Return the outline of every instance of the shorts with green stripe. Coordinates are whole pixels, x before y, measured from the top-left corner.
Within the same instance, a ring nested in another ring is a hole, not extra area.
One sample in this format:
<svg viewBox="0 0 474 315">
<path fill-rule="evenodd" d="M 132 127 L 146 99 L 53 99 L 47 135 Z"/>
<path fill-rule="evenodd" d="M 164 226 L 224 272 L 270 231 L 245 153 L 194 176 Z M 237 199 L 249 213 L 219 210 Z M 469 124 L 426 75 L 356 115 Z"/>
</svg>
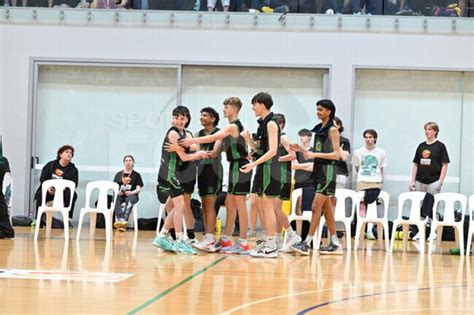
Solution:
<svg viewBox="0 0 474 315">
<path fill-rule="evenodd" d="M 331 164 L 316 164 L 316 167 L 314 171 L 315 176 L 316 180 L 316 193 L 320 193 L 327 196 L 334 196 L 336 188 L 336 172 L 335 165 Z"/>
<path fill-rule="evenodd" d="M 184 194 L 184 192 L 178 179 L 174 176 L 170 176 L 167 181 L 160 178 L 158 180 L 157 192 L 160 203 L 164 204 L 166 201 L 167 197 L 174 198 L 180 196 Z"/>
<path fill-rule="evenodd" d="M 216 165 L 210 164 L 199 165 L 198 174 L 198 184 L 199 194 L 201 197 L 208 196 L 214 196 L 219 194 L 222 190 L 222 166 L 219 164 L 216 171 Z"/>
<path fill-rule="evenodd" d="M 280 199 L 283 200 L 290 200 L 291 192 L 291 164 L 289 171 L 286 166 L 286 165 L 281 167 L 281 175 L 280 186 L 281 184 Z"/>
<path fill-rule="evenodd" d="M 281 190 L 281 170 L 280 163 L 276 162 L 272 163 L 264 163 L 257 166 L 256 174 L 254 178 L 253 185 L 254 188 L 252 190 L 260 196 L 264 194 L 269 197 L 280 198 Z"/>
<path fill-rule="evenodd" d="M 249 163 L 249 161 L 245 159 L 243 160 L 229 161 L 229 178 L 228 193 L 236 195 L 245 195 L 250 193 L 252 174 L 252 172 L 246 173 L 240 172 L 240 168 Z"/>
</svg>

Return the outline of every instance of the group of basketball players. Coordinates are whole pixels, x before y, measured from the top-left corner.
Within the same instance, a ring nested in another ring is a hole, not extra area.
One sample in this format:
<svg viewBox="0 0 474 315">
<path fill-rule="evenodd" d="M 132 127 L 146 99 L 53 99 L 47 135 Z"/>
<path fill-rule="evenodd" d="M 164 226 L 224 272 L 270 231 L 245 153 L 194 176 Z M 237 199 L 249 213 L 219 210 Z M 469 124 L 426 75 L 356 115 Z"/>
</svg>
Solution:
<svg viewBox="0 0 474 315">
<path fill-rule="evenodd" d="M 317 117 L 321 122 L 312 130 L 315 134 L 313 147 L 309 150 L 297 144 L 291 144 L 289 138 L 283 131 L 285 124 L 285 115 L 272 113 L 273 100 L 270 94 L 262 92 L 253 97 L 251 103 L 259 124 L 257 132 L 253 134 L 246 130 L 239 119 L 242 102 L 238 97 L 225 98 L 223 112 L 229 123 L 222 130 L 216 127 L 219 121 L 219 114 L 209 106 L 201 110 L 201 123 L 203 128 L 194 136 L 186 130 L 191 118 L 189 110 L 184 106 L 177 106 L 172 113 L 172 126 L 167 132 L 163 143 L 157 190 L 160 202 L 166 203 L 168 214 L 159 234 L 153 241 L 154 245 L 166 251 L 196 255 L 198 249 L 205 252 L 219 252 L 233 254 L 249 254 L 254 257 L 275 258 L 279 252 L 296 252 L 309 256 L 311 242 L 319 224 L 323 212 L 331 237 L 329 244 L 319 249 L 320 254 L 343 254 L 335 229 L 332 198 L 335 194 L 336 180 L 335 163 L 340 157 L 339 133 L 334 125 L 335 107 L 331 100 L 321 100 L 316 103 Z M 305 158 L 314 160 L 313 173 L 315 177 L 315 195 L 312 205 L 312 220 L 307 238 L 303 241 L 290 226 L 286 214 L 282 212 L 282 201 L 290 199 L 291 187 L 291 161 L 295 159 L 295 152 L 301 152 Z M 225 228 L 222 236 L 216 241 L 214 234 L 216 218 L 215 200 L 222 187 L 221 151 L 225 151 L 229 167 L 227 194 L 225 202 L 227 214 Z M 262 225 L 266 236 L 256 242 L 255 248 L 251 249 L 247 240 L 247 228 L 248 218 L 246 199 L 250 193 L 257 194 L 256 202 L 261 214 Z M 187 230 L 188 240 L 184 239 L 184 224 L 188 227 L 193 224 L 190 200 L 196 180 L 203 205 L 205 234 L 202 241 L 195 240 L 193 228 Z M 239 217 L 240 234 L 238 239 L 233 245 L 231 235 L 237 213 Z M 279 232 L 284 228 L 287 235 L 284 245 Z M 169 236 L 172 230 L 174 238 Z"/>
</svg>

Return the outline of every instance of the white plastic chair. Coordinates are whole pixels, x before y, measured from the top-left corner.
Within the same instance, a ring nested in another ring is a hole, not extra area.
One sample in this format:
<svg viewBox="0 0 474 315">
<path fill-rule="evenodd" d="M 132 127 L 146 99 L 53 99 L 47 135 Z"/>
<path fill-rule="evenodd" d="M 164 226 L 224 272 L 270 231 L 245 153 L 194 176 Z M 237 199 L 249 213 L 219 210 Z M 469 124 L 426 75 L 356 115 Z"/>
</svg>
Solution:
<svg viewBox="0 0 474 315">
<path fill-rule="evenodd" d="M 44 213 L 46 213 L 46 237 L 49 238 L 51 233 L 52 217 L 52 212 L 59 212 L 63 215 L 64 229 L 64 237 L 67 242 L 69 239 L 69 227 L 68 222 L 69 216 L 69 212 L 72 206 L 73 199 L 76 186 L 74 182 L 66 179 L 51 179 L 43 182 L 42 187 L 42 205 L 38 208 L 37 221 L 35 229 L 35 234 L 34 239 L 37 240 L 41 223 L 41 218 Z M 55 192 L 52 206 L 48 206 L 46 200 L 46 196 L 50 188 L 54 188 Z M 64 206 L 64 198 L 63 194 L 66 189 L 69 189 L 71 194 L 70 200 L 68 205 Z"/>
<path fill-rule="evenodd" d="M 94 181 L 86 184 L 86 198 L 85 207 L 81 209 L 76 239 L 78 241 L 80 237 L 83 221 L 85 214 L 90 213 L 90 235 L 91 239 L 95 237 L 96 221 L 96 217 L 97 213 L 102 213 L 105 219 L 106 241 L 109 242 L 112 240 L 113 229 L 112 224 L 112 218 L 114 214 L 114 210 L 115 202 L 118 196 L 119 186 L 117 183 L 109 181 Z M 99 194 L 97 204 L 97 208 L 91 208 L 90 203 L 92 194 L 95 189 L 99 189 Z M 113 196 L 113 200 L 109 208 L 107 205 L 108 199 L 108 192 L 112 189 Z"/>
<path fill-rule="evenodd" d="M 474 233 L 474 195 L 471 195 L 469 198 L 469 210 L 470 222 L 468 235 L 466 253 L 468 255 L 470 255 L 470 248 L 472 240 Z"/>
<path fill-rule="evenodd" d="M 351 251 L 351 225 L 355 211 L 356 205 L 359 201 L 358 195 L 355 191 L 348 189 L 344 189 L 336 189 L 335 196 L 337 201 L 334 216 L 335 222 L 341 222 L 344 224 L 345 230 L 346 246 L 348 251 Z M 321 219 L 317 233 L 318 237 L 316 243 L 317 243 L 316 247 L 318 247 L 321 241 L 323 227 L 326 222 L 324 215 Z M 350 214 L 350 216 L 346 216 L 346 206 L 345 208 L 347 198 L 351 198 L 352 204 Z"/>
<path fill-rule="evenodd" d="M 388 217 L 389 201 L 390 197 L 388 193 L 384 191 L 381 191 L 378 198 L 383 200 L 383 216 L 380 218 L 378 218 L 377 213 L 377 202 L 375 201 L 367 206 L 366 217 L 362 217 L 360 213 L 360 202 L 364 196 L 364 191 L 360 191 L 358 194 L 359 200 L 356 205 L 357 217 L 357 224 L 354 250 L 358 250 L 359 245 L 361 236 L 364 237 L 363 229 L 367 223 L 373 223 L 378 224 L 378 235 L 379 243 L 382 243 L 382 238 L 385 237 L 385 247 L 386 251 L 389 251 L 389 240 Z M 383 236 L 382 235 L 380 225 L 383 227 Z"/>
<path fill-rule="evenodd" d="M 291 212 L 289 216 L 288 217 L 289 223 L 293 222 L 294 221 L 306 221 L 310 223 L 311 223 L 312 216 L 312 212 L 310 211 L 303 211 L 304 210 L 311 210 L 309 209 L 302 209 L 302 215 L 298 215 L 297 216 L 296 211 L 298 200 L 302 195 L 303 190 L 302 188 L 298 188 L 293 191 L 291 197 Z M 318 249 L 315 247 L 319 247 L 319 242 L 316 242 L 315 238 L 313 238 L 313 249 Z M 284 239 L 284 243 L 286 243 L 287 237 L 287 233 L 285 233 Z"/>
<path fill-rule="evenodd" d="M 433 220 L 431 224 L 431 235 L 437 231 L 438 244 L 440 244 L 442 240 L 442 234 L 444 226 L 452 226 L 457 230 L 458 234 L 457 238 L 459 243 L 460 255 L 463 256 L 464 254 L 464 239 L 463 228 L 464 220 L 467 204 L 467 198 L 465 195 L 457 193 L 439 193 L 434 195 L 433 216 Z M 455 211 L 454 206 L 456 202 L 460 202 L 462 215 L 461 220 L 457 222 L 455 219 L 454 213 Z M 440 202 L 444 202 L 445 206 L 444 211 L 444 216 L 443 221 L 439 221 L 438 218 L 437 213 Z M 430 238 L 429 249 L 430 247 L 430 253 L 432 252 L 433 244 L 433 238 Z"/>
<path fill-rule="evenodd" d="M 2 190 L 4 194 L 4 196 L 6 196 L 7 188 L 10 190 L 10 198 L 7 204 L 8 212 L 10 220 L 10 224 L 12 224 L 12 215 L 11 211 L 12 207 L 13 191 L 13 177 L 9 175 L 6 175 L 4 178 Z"/>
<path fill-rule="evenodd" d="M 131 215 L 133 219 L 133 224 L 135 234 L 136 233 L 138 233 L 138 203 L 140 202 L 138 202 L 134 204 L 132 208 Z M 129 218 L 130 220 L 130 217 Z"/>
<path fill-rule="evenodd" d="M 403 192 L 398 197 L 398 212 L 397 219 L 395 219 L 392 230 L 392 235 L 390 247 L 390 252 L 393 252 L 396 230 L 399 225 L 403 225 L 403 251 L 406 251 L 406 248 L 408 236 L 408 231 L 409 225 L 417 225 L 420 237 L 420 244 L 419 248 L 420 254 L 424 254 L 424 245 L 426 225 L 428 218 L 422 220 L 420 216 L 421 205 L 426 194 L 425 192 Z M 403 212 L 403 206 L 406 201 L 411 201 L 411 205 L 410 212 L 408 221 L 402 218 Z"/>
</svg>

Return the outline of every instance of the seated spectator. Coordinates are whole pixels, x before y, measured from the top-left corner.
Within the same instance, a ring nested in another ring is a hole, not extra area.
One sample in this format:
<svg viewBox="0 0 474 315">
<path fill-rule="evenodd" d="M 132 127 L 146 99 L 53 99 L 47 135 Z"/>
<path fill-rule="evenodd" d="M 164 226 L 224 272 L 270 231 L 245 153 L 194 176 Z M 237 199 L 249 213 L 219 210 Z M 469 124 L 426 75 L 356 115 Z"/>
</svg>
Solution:
<svg viewBox="0 0 474 315">
<path fill-rule="evenodd" d="M 353 159 L 352 161 L 357 172 L 357 190 L 365 192 L 363 200 L 360 204 L 361 217 L 366 215 L 367 205 L 376 201 L 383 186 L 383 171 L 387 164 L 385 151 L 376 146 L 378 135 L 376 131 L 372 129 L 366 129 L 363 134 L 365 145 L 354 152 Z M 375 237 L 372 231 L 373 224 L 369 223 L 367 226 L 368 231 L 366 235 L 367 239 L 374 241 Z"/>
<path fill-rule="evenodd" d="M 36 205 L 36 215 L 42 203 L 42 185 L 44 181 L 51 179 L 65 179 L 73 181 L 77 189 L 78 181 L 78 170 L 75 165 L 71 162 L 74 155 L 74 148 L 69 145 L 63 145 L 58 150 L 56 159 L 47 163 L 42 170 L 40 178 L 40 185 L 35 195 Z M 72 221 L 75 203 L 77 199 L 77 195 L 74 191 L 71 209 L 69 213 L 69 225 L 72 229 Z M 64 192 L 64 204 L 65 206 L 69 204 L 71 196 L 71 192 L 67 188 Z M 54 200 L 55 189 L 50 189 L 46 195 L 46 202 Z M 44 226 L 44 216 L 41 220 L 41 226 Z"/>
<path fill-rule="evenodd" d="M 133 169 L 135 160 L 132 155 L 125 155 L 123 159 L 124 169 L 115 175 L 114 180 L 120 187 L 120 188 L 115 205 L 114 213 L 118 220 L 114 223 L 114 227 L 121 231 L 125 231 L 128 224 L 128 219 L 134 205 L 138 202 L 139 198 L 138 196 L 141 189 L 144 185 L 140 174 Z"/>
</svg>

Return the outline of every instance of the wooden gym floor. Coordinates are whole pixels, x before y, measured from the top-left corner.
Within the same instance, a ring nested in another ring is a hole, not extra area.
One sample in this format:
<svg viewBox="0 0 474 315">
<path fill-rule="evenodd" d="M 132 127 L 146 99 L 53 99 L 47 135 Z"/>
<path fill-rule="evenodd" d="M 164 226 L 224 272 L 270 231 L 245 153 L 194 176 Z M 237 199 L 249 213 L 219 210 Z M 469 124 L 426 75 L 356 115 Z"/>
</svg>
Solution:
<svg viewBox="0 0 474 315">
<path fill-rule="evenodd" d="M 61 230 L 53 230 L 53 239 L 45 239 L 43 230 L 37 243 L 33 242 L 33 232 L 28 228 L 17 228 L 15 240 L 0 240 L 0 267 L 3 274 L 12 269 L 57 271 L 58 279 L 38 279 L 39 272 L 28 279 L 0 278 L 0 314 L 100 314 L 104 313 L 125 314 L 335 314 L 474 314 L 474 280 L 472 272 L 474 258 L 448 255 L 447 251 L 454 243 L 444 243 L 443 248 L 434 254 L 419 255 L 415 243 L 409 242 L 408 252 L 402 253 L 399 248 L 402 242 L 396 242 L 393 255 L 378 249 L 378 242 L 367 242 L 365 249 L 338 256 L 320 256 L 316 253 L 308 257 L 284 254 L 277 259 L 258 259 L 247 256 L 236 256 L 217 254 L 202 254 L 191 256 L 161 253 L 150 243 L 156 233 L 139 231 L 137 238 L 131 230 L 124 233 L 114 232 L 114 241 L 106 247 L 103 230 L 97 231 L 96 240 L 88 240 L 88 230 L 83 232 L 81 241 L 64 242 Z M 117 283 L 102 281 L 111 274 L 133 274 L 129 278 Z M 67 271 L 86 272 L 85 279 L 68 278 Z M 75 237 L 75 228 L 70 235 Z"/>
</svg>

